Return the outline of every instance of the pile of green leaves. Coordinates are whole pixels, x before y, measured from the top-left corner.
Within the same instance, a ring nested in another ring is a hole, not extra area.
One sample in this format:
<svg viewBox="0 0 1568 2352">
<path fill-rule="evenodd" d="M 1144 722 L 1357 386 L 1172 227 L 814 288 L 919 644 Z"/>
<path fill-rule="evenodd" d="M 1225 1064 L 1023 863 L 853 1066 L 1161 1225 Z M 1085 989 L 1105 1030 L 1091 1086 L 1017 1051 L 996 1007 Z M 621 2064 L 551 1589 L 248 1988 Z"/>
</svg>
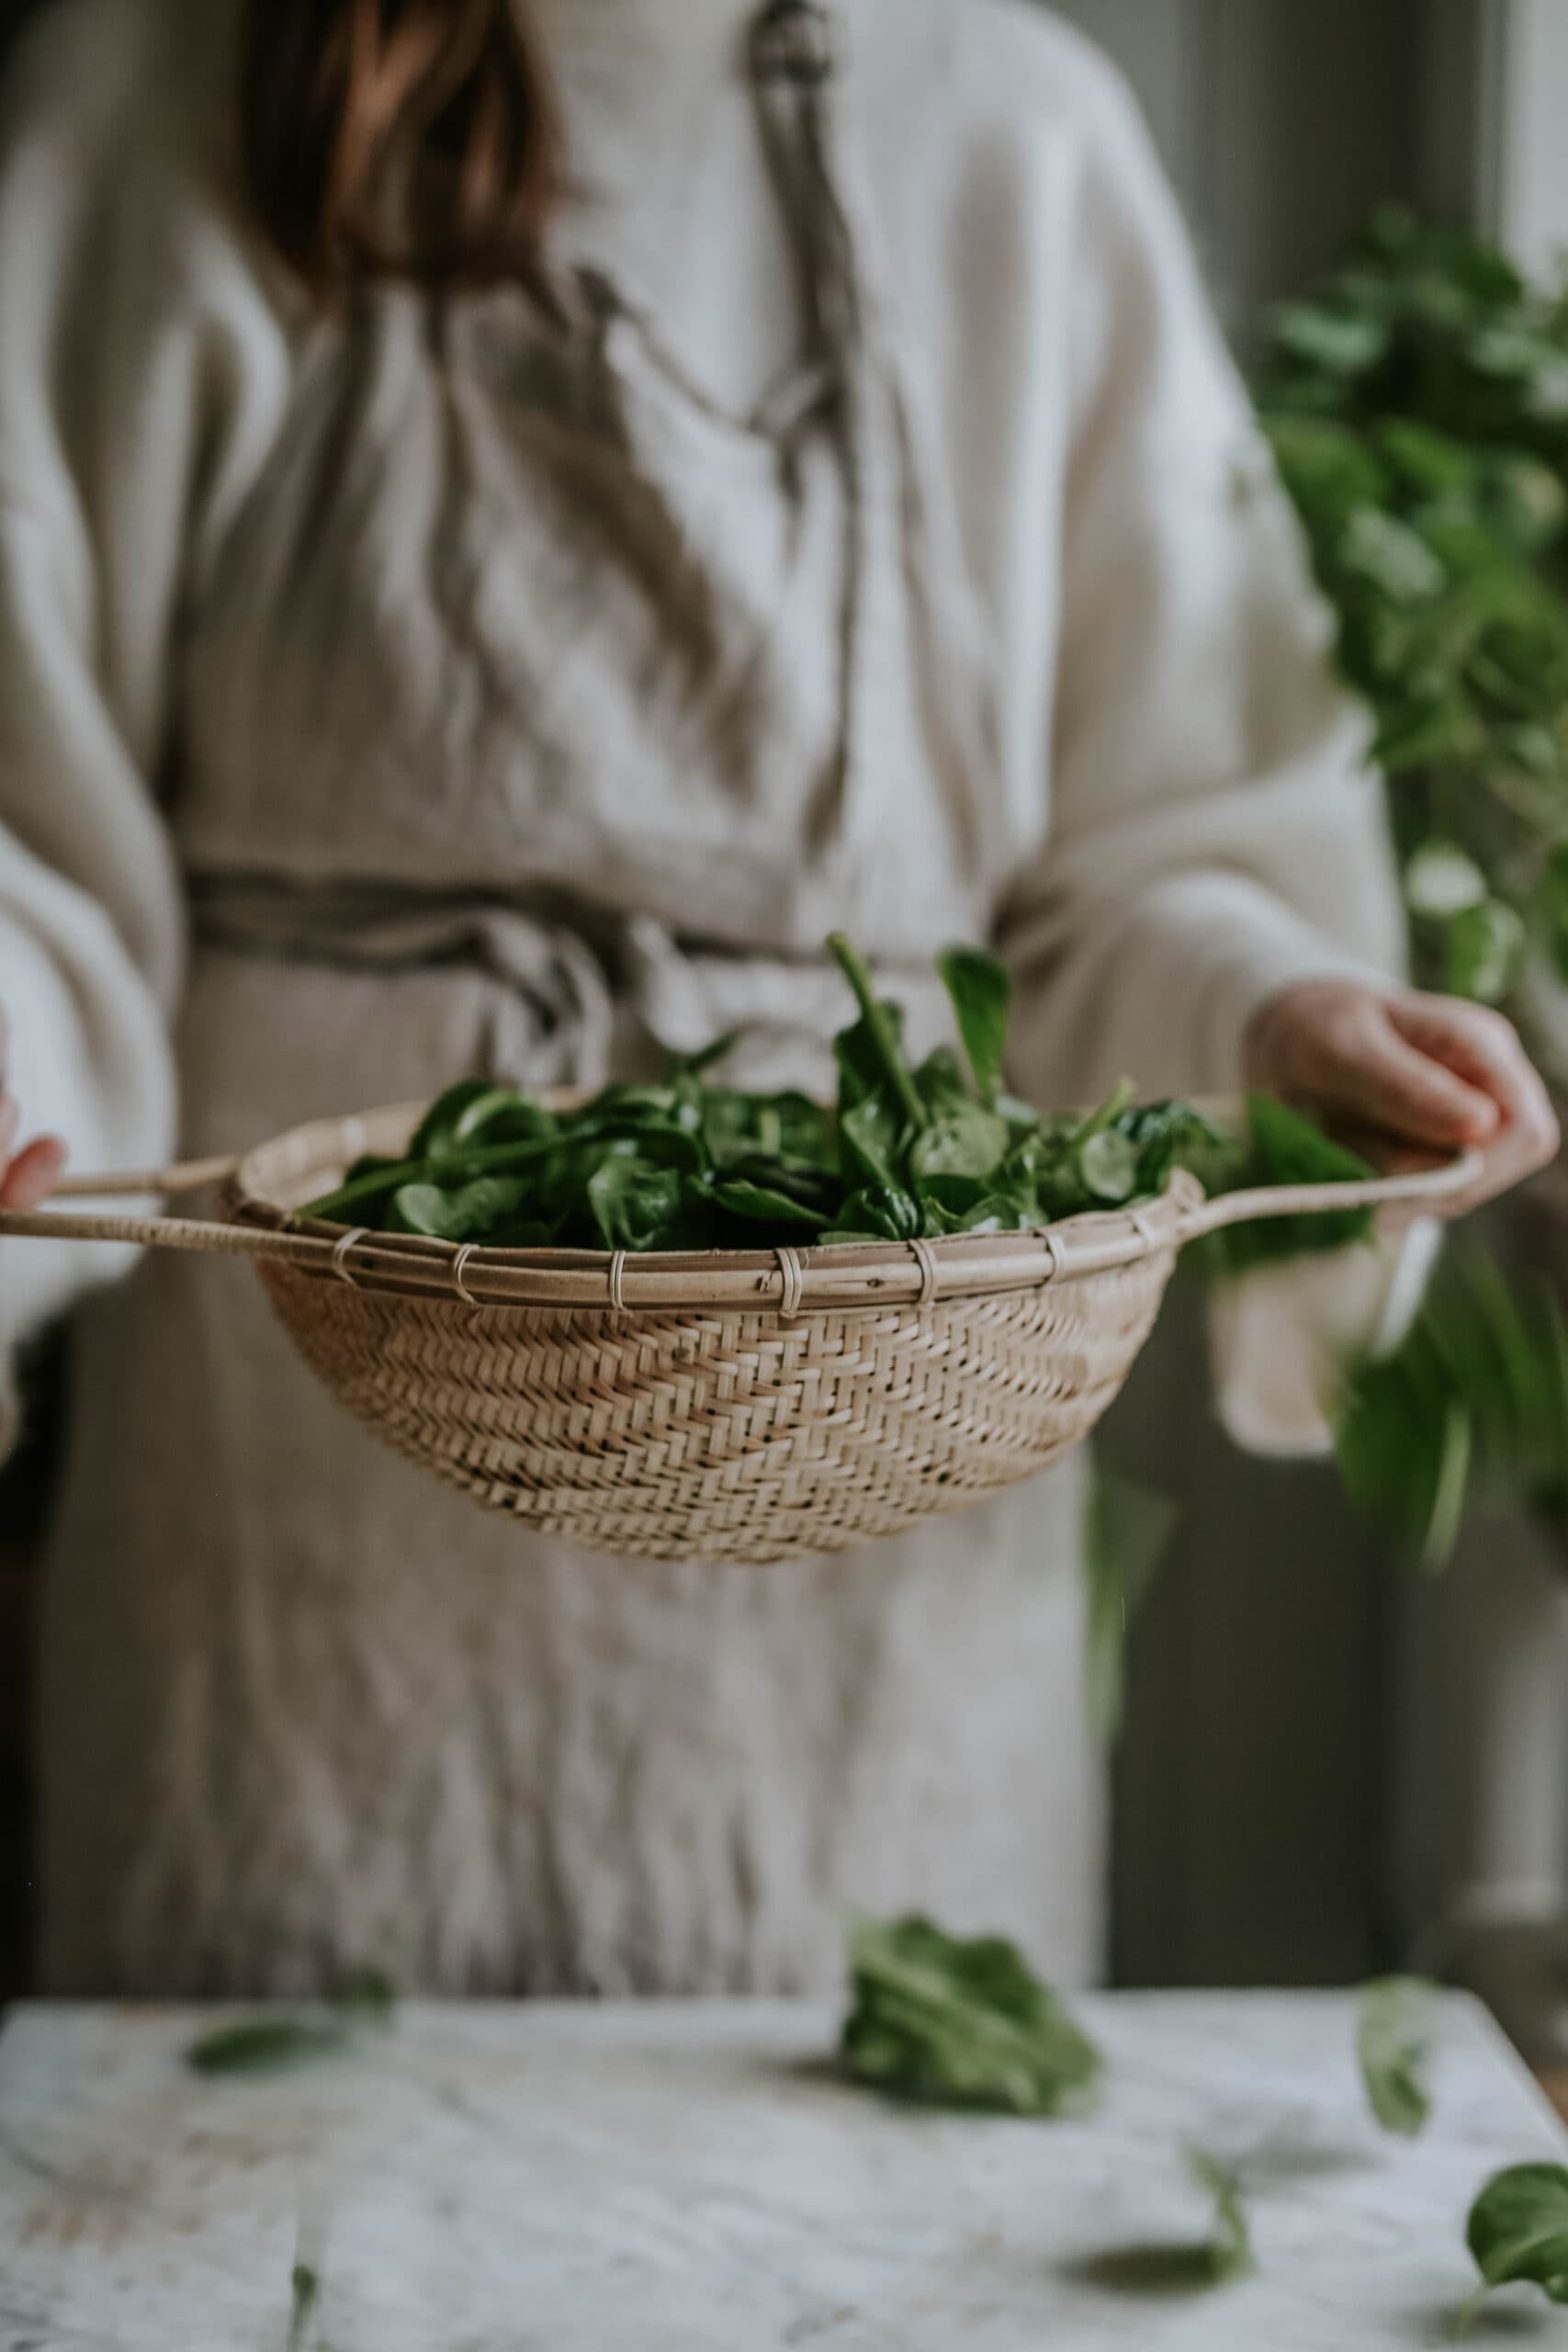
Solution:
<svg viewBox="0 0 1568 2352">
<path fill-rule="evenodd" d="M 364 1228 L 502 1247 L 553 1246 L 636 1251 L 831 1245 L 1036 1230 L 1077 1213 L 1118 1207 L 1161 1193 L 1178 1165 L 1193 1170 L 1212 1193 L 1257 1184 L 1355 1180 L 1372 1171 L 1281 1104 L 1256 1097 L 1245 1136 L 1224 1136 L 1193 1107 L 1175 1101 L 1138 1105 L 1125 1085 L 1092 1114 L 1043 1114 L 1003 1091 L 1010 986 L 1004 967 L 979 951 L 953 948 L 938 959 L 968 1065 L 942 1046 L 913 1067 L 905 1050 L 900 1008 L 876 996 L 867 969 L 848 940 L 829 942 L 857 1001 L 860 1016 L 834 1039 L 839 1099 L 830 1108 L 796 1092 L 756 1094 L 716 1081 L 731 1039 L 676 1065 L 661 1085 L 610 1085 L 577 1109 L 552 1110 L 527 1094 L 476 1079 L 450 1088 L 425 1114 L 402 1159 L 364 1158 L 348 1170 L 342 1186 L 300 1215 Z M 1206 1245 L 1207 1263 L 1224 1272 L 1303 1250 L 1334 1247 L 1371 1231 L 1364 1212 L 1238 1227 Z"/>
<path fill-rule="evenodd" d="M 1391 1356 L 1361 1365 L 1348 1385 L 1335 1434 L 1341 1479 L 1353 1504 L 1393 1533 L 1431 1568 L 1448 1564 L 1469 1503 L 1520 1497 L 1560 1524 L 1568 1507 L 1568 1331 L 1556 1295 L 1544 1281 L 1529 1288 L 1512 1287 L 1494 1260 L 1480 1254 L 1456 1260 L 1435 1285 L 1407 1338 Z"/>
<path fill-rule="evenodd" d="M 1009 1941 L 1001 1938 L 953 1939 L 918 1915 L 889 1923 L 860 1922 L 851 1938 L 852 2003 L 841 2039 L 841 2054 L 855 2075 L 892 2095 L 919 2102 L 1037 2118 L 1079 2111 L 1092 2099 L 1102 2069 L 1100 2053 Z"/>
<path fill-rule="evenodd" d="M 1275 312 L 1258 392 L 1262 421 L 1306 532 L 1319 582 L 1337 617 L 1339 663 L 1374 715 L 1421 976 L 1455 992 L 1496 1003 L 1513 989 L 1533 936 L 1568 969 L 1568 296 L 1532 288 L 1502 253 L 1473 237 L 1423 226 L 1401 210 L 1380 213 L 1352 263 L 1314 296 Z"/>
<path fill-rule="evenodd" d="M 476 1080 L 455 1086 L 431 1107 L 401 1159 L 364 1159 L 350 1169 L 341 1188 L 303 1213 L 312 1217 L 382 1230 L 507 1247 L 559 1246 L 635 1251 L 818 1245 L 1032 1230 L 1081 1211 L 1117 1206 L 1162 1191 L 1179 1157 L 1218 1143 L 1207 1123 L 1181 1103 L 1135 1106 L 1126 1087 L 1090 1115 L 1045 1116 L 1002 1091 L 1010 983 L 1001 965 L 976 951 L 954 949 L 939 959 L 969 1067 L 942 1047 L 914 1068 L 905 1052 L 899 1007 L 876 996 L 863 961 L 841 936 L 830 944 L 858 1001 L 859 1018 L 835 1039 L 839 1101 L 829 1108 L 795 1092 L 757 1094 L 715 1082 L 730 1040 L 675 1067 L 661 1085 L 611 1085 L 578 1109 L 554 1112 L 528 1095 Z"/>
</svg>

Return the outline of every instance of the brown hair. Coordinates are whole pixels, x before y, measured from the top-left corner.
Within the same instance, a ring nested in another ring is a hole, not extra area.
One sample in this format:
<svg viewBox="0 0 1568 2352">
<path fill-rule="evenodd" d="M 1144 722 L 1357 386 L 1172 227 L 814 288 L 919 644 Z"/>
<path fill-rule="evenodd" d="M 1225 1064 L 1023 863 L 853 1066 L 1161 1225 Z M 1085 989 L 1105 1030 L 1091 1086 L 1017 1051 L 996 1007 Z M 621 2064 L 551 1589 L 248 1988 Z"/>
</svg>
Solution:
<svg viewBox="0 0 1568 2352">
<path fill-rule="evenodd" d="M 524 0 L 247 0 L 243 58 L 243 153 L 253 204 L 270 240 L 320 300 L 329 300 L 350 274 L 363 272 L 436 283 L 491 284 L 527 272 L 563 177 L 563 142 L 555 91 Z"/>
</svg>

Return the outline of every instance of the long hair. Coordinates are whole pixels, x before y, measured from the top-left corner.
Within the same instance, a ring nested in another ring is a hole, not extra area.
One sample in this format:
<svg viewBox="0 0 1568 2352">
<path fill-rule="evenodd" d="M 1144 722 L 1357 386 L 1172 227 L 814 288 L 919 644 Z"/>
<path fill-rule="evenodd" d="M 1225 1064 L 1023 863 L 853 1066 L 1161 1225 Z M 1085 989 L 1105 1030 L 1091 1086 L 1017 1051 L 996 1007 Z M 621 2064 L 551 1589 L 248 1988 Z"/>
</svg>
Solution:
<svg viewBox="0 0 1568 2352">
<path fill-rule="evenodd" d="M 242 152 L 253 207 L 272 243 L 321 302 L 329 302 L 349 276 L 366 274 L 441 284 L 484 286 L 527 272 L 564 175 L 563 138 L 554 87 L 524 0 L 246 0 L 242 63 Z"/>
</svg>

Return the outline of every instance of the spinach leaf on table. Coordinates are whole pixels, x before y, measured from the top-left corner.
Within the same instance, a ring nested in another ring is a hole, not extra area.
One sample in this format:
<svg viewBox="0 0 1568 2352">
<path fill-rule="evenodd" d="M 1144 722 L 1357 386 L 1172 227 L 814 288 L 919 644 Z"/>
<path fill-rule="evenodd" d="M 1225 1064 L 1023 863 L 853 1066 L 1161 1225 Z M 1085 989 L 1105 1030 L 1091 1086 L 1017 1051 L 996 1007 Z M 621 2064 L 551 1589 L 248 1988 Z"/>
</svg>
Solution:
<svg viewBox="0 0 1568 2352">
<path fill-rule="evenodd" d="M 355 2041 L 354 2023 L 340 2016 L 288 2016 L 259 2018 L 212 2031 L 194 2043 L 186 2053 L 186 2063 L 194 2073 L 214 2075 L 259 2075 L 291 2071 L 344 2052 Z"/>
<path fill-rule="evenodd" d="M 1438 1988 L 1425 1980 L 1396 1975 L 1369 1983 L 1359 1995 L 1357 2041 L 1359 2060 L 1369 2103 L 1379 2124 L 1388 2132 L 1408 2138 L 1419 2136 L 1428 2119 L 1432 2103 L 1429 2084 L 1430 2061 L 1439 2017 Z"/>
<path fill-rule="evenodd" d="M 1491 2291 L 1511 2283 L 1530 2283 L 1540 2288 L 1553 2303 L 1568 2304 L 1568 2169 L 1557 2163 L 1524 2163 L 1503 2170 L 1487 2181 L 1472 2206 L 1466 2230 L 1467 2244 L 1483 2282 L 1461 2316 L 1461 2323 L 1472 2316 Z"/>
<path fill-rule="evenodd" d="M 889 2093 L 919 2102 L 1046 2118 L 1082 2109 L 1099 2086 L 1100 2054 L 1010 1942 L 1000 1938 L 953 1939 L 921 1917 L 912 1916 L 891 1923 L 860 1922 L 851 1938 L 852 2006 L 842 2031 L 841 2053 L 855 2076 Z"/>
<path fill-rule="evenodd" d="M 290 2277 L 290 2312 L 288 2343 L 288 2352 L 302 2352 L 318 2312 L 322 2290 L 321 2276 L 311 2265 L 296 2260 Z"/>
<path fill-rule="evenodd" d="M 1185 2152 L 1186 2167 L 1195 2186 L 1213 2201 L 1213 2222 L 1208 2246 L 1209 2266 L 1215 2283 L 1225 2283 L 1249 2275 L 1257 2267 L 1241 2177 L 1237 2169 L 1199 2147 L 1190 2146 Z"/>
<path fill-rule="evenodd" d="M 382 1969 L 367 1964 L 349 1973 L 334 2000 L 307 2008 L 264 2012 L 219 2028 L 198 2038 L 185 2052 L 185 2063 L 194 2073 L 216 2076 L 260 2076 L 288 2073 L 345 2054 L 360 2044 L 367 2032 L 390 2024 L 396 1996 L 389 1979 Z"/>
</svg>

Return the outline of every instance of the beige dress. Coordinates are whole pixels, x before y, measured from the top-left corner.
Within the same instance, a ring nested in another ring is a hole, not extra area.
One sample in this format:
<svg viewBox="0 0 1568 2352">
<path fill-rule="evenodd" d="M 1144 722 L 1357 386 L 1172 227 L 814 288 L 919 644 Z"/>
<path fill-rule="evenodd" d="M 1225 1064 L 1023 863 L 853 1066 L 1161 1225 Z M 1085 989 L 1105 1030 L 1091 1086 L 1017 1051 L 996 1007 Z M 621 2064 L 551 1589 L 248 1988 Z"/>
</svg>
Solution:
<svg viewBox="0 0 1568 2352">
<path fill-rule="evenodd" d="M 833 74 L 813 10 L 784 8 L 750 36 L 749 0 L 537 0 L 566 84 L 582 178 L 538 284 L 458 301 L 361 288 L 338 320 L 312 324 L 256 246 L 233 194 L 229 0 L 59 0 L 18 66 L 0 160 L 0 967 L 18 1092 L 85 1165 L 148 1166 L 169 1150 L 227 1151 L 309 1117 L 429 1093 L 465 1070 L 587 1083 L 739 1023 L 757 1078 L 817 1082 L 842 997 L 818 950 L 832 923 L 850 928 L 933 1035 L 929 956 L 949 936 L 1000 935 L 1019 975 L 1020 1084 L 1074 1100 L 1131 1070 L 1151 1090 L 1232 1085 L 1245 1023 L 1269 989 L 1318 971 L 1378 967 L 1398 935 L 1360 720 L 1327 680 L 1325 626 L 1140 125 L 1104 66 L 1041 11 L 990 0 L 838 0 Z M 832 1984 L 850 1908 L 925 1905 L 954 1928 L 1007 1929 L 1064 1982 L 1090 1975 L 1101 1951 L 1102 1785 L 1082 1705 L 1077 1473 L 861 1556 L 751 1571 L 636 1567 L 530 1541 L 402 1465 L 323 1400 L 240 1266 L 161 1257 L 81 1313 L 69 1464 L 43 1589 L 43 1966 L 55 1992 L 265 1990 L 320 1984 L 392 1938 L 409 1982 L 452 1990 L 766 1990 Z M 65 1249 L 0 1245 L 0 1331 L 67 1302 L 101 1268 Z M 785 322 L 757 401 L 719 385 L 716 361 Z"/>
</svg>

